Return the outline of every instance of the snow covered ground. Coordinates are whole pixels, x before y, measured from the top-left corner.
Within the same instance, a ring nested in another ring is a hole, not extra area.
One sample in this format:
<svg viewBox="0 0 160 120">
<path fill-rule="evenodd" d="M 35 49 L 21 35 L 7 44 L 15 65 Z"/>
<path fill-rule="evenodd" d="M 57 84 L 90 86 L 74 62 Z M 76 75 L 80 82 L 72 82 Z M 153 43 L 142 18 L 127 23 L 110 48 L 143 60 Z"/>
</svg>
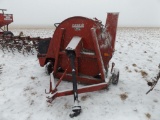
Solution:
<svg viewBox="0 0 160 120">
<path fill-rule="evenodd" d="M 82 107 L 82 113 L 78 117 L 72 118 L 69 117 L 73 103 L 73 96 L 68 96 L 57 98 L 50 104 L 46 102 L 46 95 L 44 91 L 46 88 L 48 91 L 49 83 L 49 76 L 45 74 L 44 68 L 40 67 L 36 55 L 28 55 L 24 56 L 17 52 L 16 56 L 11 53 L 4 54 L 0 49 L 0 64 L 2 67 L 2 72 L 0 75 L 0 120 L 72 120 L 70 119 L 79 120 L 160 120 L 160 81 L 157 85 L 154 90 L 147 95 L 145 94 L 149 89 L 146 81 L 156 76 L 158 72 L 158 67 L 157 67 L 160 62 L 160 28 L 119 28 L 117 34 L 116 50 L 113 58 L 111 62 L 113 61 L 116 63 L 116 67 L 120 69 L 120 80 L 117 86 L 110 85 L 109 90 L 104 90 L 95 92 L 80 94 L 79 96 L 80 104 Z M 26 35 L 46 37 L 52 37 L 53 29 L 13 29 L 14 34 L 19 34 L 20 31 L 23 31 Z M 65 89 L 72 88 L 72 84 L 67 82 L 62 82 L 59 89 Z"/>
</svg>

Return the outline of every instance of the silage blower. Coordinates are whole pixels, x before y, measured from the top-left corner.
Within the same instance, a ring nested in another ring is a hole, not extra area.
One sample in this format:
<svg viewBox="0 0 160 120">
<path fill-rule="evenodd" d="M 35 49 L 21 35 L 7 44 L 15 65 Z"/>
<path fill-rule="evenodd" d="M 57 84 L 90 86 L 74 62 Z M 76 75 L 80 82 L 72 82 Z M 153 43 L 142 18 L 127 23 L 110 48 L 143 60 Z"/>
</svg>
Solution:
<svg viewBox="0 0 160 120">
<path fill-rule="evenodd" d="M 50 86 L 49 91 L 46 91 L 46 93 L 51 95 L 47 101 L 51 103 L 55 98 L 62 96 L 71 95 L 73 94 L 74 98 L 74 105 L 72 108 L 72 112 L 69 117 L 75 117 L 81 113 L 81 107 L 78 101 L 78 94 L 82 93 L 95 91 L 105 89 L 107 89 L 110 83 L 117 84 L 119 79 L 119 70 L 113 67 L 115 65 L 113 62 L 111 69 L 112 76 L 109 79 L 109 81 L 106 81 L 109 66 L 109 62 L 114 54 L 115 48 L 116 28 L 117 30 L 118 13 L 108 13 L 105 26 L 101 21 L 96 18 L 90 19 L 85 17 L 77 16 L 66 19 L 60 23 L 55 24 L 56 29 L 51 40 L 42 40 L 39 42 L 38 55 L 40 66 L 46 66 L 47 71 L 50 75 Z M 73 83 L 73 89 L 70 90 L 58 91 L 58 86 L 62 80 L 69 81 Z M 81 88 L 77 87 L 77 83 L 85 84 L 88 85 Z M 56 77 L 57 82 L 55 84 L 54 81 Z"/>
</svg>

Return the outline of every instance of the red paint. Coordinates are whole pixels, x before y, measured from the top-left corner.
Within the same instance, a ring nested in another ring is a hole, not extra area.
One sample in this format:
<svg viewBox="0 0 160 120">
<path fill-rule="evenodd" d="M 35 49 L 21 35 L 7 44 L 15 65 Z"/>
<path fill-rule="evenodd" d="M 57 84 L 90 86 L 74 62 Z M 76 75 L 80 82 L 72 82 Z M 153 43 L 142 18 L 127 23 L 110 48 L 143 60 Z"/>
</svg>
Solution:
<svg viewBox="0 0 160 120">
<path fill-rule="evenodd" d="M 96 91 L 104 89 L 107 89 L 108 85 L 107 83 L 100 83 L 100 84 L 88 86 L 89 87 L 83 87 L 78 89 L 78 94 L 83 93 Z M 49 99 L 47 101 L 51 103 L 55 98 L 63 96 L 72 95 L 73 94 L 73 90 L 65 90 L 67 91 L 63 91 L 61 92 L 55 91 L 55 92 L 52 97 L 46 97 Z"/>
<path fill-rule="evenodd" d="M 12 14 L 8 14 L 0 13 L 0 28 L 6 25 L 8 25 L 13 22 L 13 15 Z"/>
<path fill-rule="evenodd" d="M 47 58 L 53 59 L 55 60 L 54 69 L 54 77 L 60 79 L 64 72 L 62 71 L 58 71 L 59 66 L 60 67 L 65 71 L 67 69 L 67 65 L 71 63 L 70 62 L 66 54 L 65 49 L 70 42 L 71 40 L 74 36 L 78 36 L 82 38 L 75 51 L 76 55 L 75 61 L 76 73 L 77 82 L 85 84 L 96 84 L 98 85 L 87 89 L 83 88 L 82 90 L 78 90 L 79 93 L 91 91 L 99 90 L 102 88 L 107 87 L 107 83 L 105 83 L 105 68 L 107 71 L 109 61 L 112 57 L 114 50 L 116 34 L 118 15 L 117 13 L 109 13 L 107 17 L 106 23 L 105 27 L 98 19 L 91 19 L 83 17 L 78 16 L 69 18 L 61 22 L 56 29 L 50 42 L 50 43 L 47 54 L 45 55 L 39 55 L 39 61 L 41 66 L 44 66 L 47 62 Z M 71 68 L 69 65 L 69 67 L 66 74 L 64 75 L 63 80 L 71 81 L 72 79 L 71 72 Z M 67 91 L 65 92 L 59 93 L 57 92 L 52 98 L 72 94 L 72 91 Z M 106 39 L 109 39 L 110 43 L 111 44 L 107 46 L 106 41 Z M 99 79 L 94 77 L 98 75 L 100 75 Z M 97 84 L 103 83 L 106 85 L 99 85 Z"/>
</svg>

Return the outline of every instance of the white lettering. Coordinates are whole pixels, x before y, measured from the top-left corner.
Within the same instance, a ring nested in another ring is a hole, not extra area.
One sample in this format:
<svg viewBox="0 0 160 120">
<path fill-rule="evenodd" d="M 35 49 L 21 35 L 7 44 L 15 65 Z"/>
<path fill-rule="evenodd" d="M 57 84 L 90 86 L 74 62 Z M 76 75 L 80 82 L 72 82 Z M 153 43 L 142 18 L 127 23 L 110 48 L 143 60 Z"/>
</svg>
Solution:
<svg viewBox="0 0 160 120">
<path fill-rule="evenodd" d="M 84 24 L 72 24 L 72 28 L 84 28 Z"/>
<path fill-rule="evenodd" d="M 12 20 L 11 15 L 4 15 L 4 20 Z"/>
</svg>

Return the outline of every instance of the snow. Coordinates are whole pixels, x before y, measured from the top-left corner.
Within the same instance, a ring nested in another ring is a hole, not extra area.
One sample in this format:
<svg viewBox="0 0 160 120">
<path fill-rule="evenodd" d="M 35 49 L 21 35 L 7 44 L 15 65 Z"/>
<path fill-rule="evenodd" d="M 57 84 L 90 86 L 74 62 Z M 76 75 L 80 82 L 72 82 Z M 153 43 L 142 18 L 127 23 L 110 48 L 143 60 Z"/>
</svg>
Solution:
<svg viewBox="0 0 160 120">
<path fill-rule="evenodd" d="M 68 96 L 57 98 L 50 104 L 46 102 L 46 98 L 45 89 L 49 90 L 49 84 L 50 76 L 45 74 L 45 68 L 40 67 L 36 54 L 32 55 L 24 56 L 17 52 L 15 56 L 11 53 L 2 54 L 4 53 L 0 50 L 0 64 L 2 67 L 2 72 L 0 75 L 0 120 L 69 120 L 138 120 L 160 120 L 160 81 L 156 86 L 148 95 L 144 94 L 150 89 L 147 85 L 147 81 L 151 80 L 151 78 L 155 77 L 158 72 L 158 65 L 160 62 L 160 28 L 119 28 L 117 32 L 115 51 L 114 56 L 111 61 L 115 63 L 115 67 L 120 70 L 120 80 L 117 86 L 111 85 L 108 90 L 103 90 L 95 92 L 79 94 L 79 98 L 82 109 L 82 113 L 78 117 L 74 118 L 70 118 L 69 115 L 71 111 L 74 104 L 73 96 Z M 49 29 L 44 29 L 38 30 L 34 29 L 26 30 L 18 30 L 14 29 L 14 34 L 19 34 L 18 31 L 23 31 L 26 35 L 30 34 L 32 36 L 51 37 L 53 30 Z M 62 82 L 58 88 L 60 91 L 68 89 L 72 89 L 72 83 L 62 81 Z M 141 72 L 146 72 L 145 76 L 142 76 Z"/>
<path fill-rule="evenodd" d="M 82 51 L 81 54 L 91 55 L 95 55 L 95 53 L 93 52 L 88 52 Z"/>
<path fill-rule="evenodd" d="M 111 42 L 112 38 L 111 38 L 110 34 L 106 33 L 106 29 L 105 28 L 102 32 L 101 37 L 102 35 L 102 39 L 104 39 L 104 43 L 100 45 L 100 48 L 104 48 L 104 49 L 108 47 L 109 46 L 111 46 Z"/>
<path fill-rule="evenodd" d="M 75 50 L 82 38 L 77 36 L 74 36 L 71 40 L 69 44 L 67 45 L 66 50 Z"/>
</svg>

